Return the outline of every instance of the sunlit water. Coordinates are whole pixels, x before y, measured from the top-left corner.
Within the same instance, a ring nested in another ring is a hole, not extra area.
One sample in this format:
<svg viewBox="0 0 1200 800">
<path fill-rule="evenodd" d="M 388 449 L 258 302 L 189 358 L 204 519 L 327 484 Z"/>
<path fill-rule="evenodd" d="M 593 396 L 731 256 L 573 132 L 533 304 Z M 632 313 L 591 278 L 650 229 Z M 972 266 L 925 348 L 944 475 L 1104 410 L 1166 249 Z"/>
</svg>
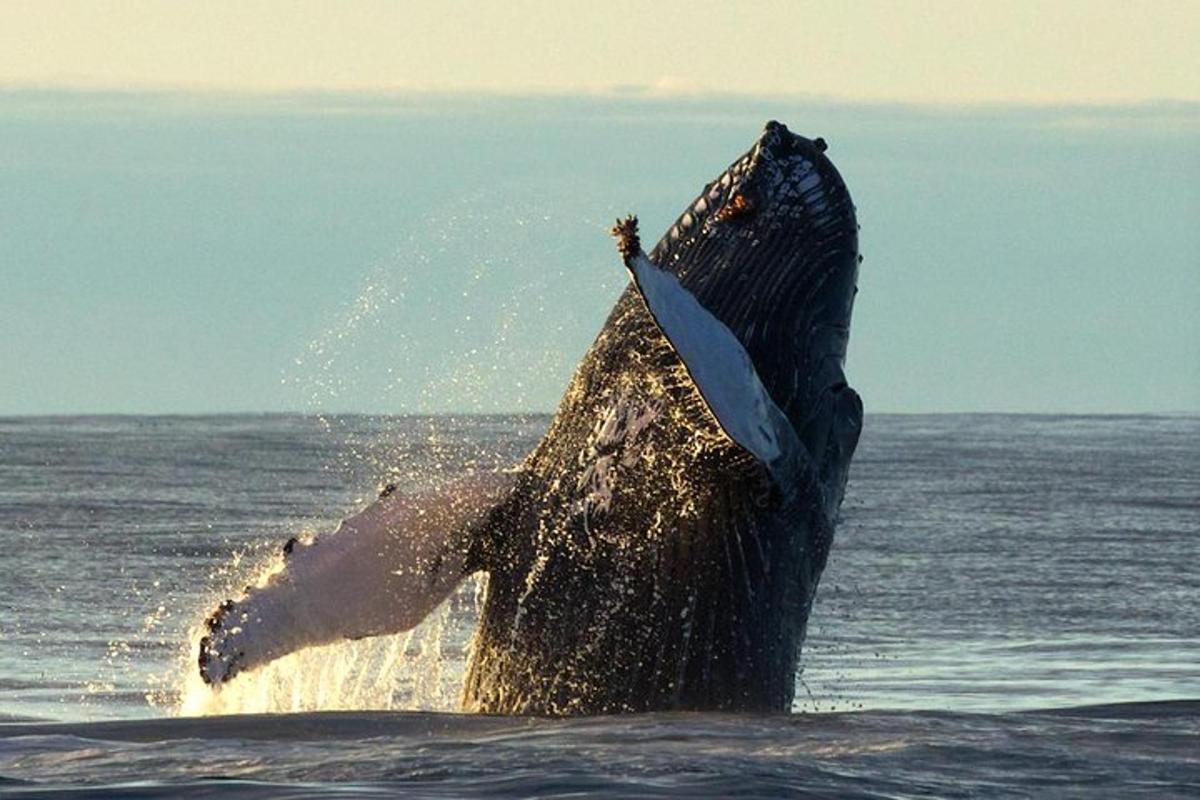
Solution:
<svg viewBox="0 0 1200 800">
<path fill-rule="evenodd" d="M 1186 796 L 1200 785 L 1196 704 L 1200 690 L 1200 418 L 1034 416 L 870 416 L 853 470 L 841 527 L 812 619 L 795 705 L 796 718 L 685 715 L 564 722 L 414 715 L 455 710 L 475 614 L 477 585 L 473 580 L 414 633 L 298 653 L 213 694 L 192 673 L 194 629 L 210 606 L 269 564 L 288 536 L 330 529 L 340 517 L 369 500 L 380 480 L 436 484 L 466 466 L 513 463 L 534 444 L 548 421 L 541 417 L 388 418 L 287 416 L 32 418 L 0 420 L 0 721 L 0 794 L 86 783 L 152 796 L 211 791 L 207 777 L 237 778 L 223 788 L 246 796 L 329 795 L 350 786 L 359 794 L 402 788 L 421 794 L 764 794 L 798 790 L 866 796 L 985 794 L 1082 787 Z M 174 715 L 368 710 L 389 713 L 181 721 Z M 1050 711 L 1133 701 L 1144 704 L 1085 711 Z"/>
</svg>

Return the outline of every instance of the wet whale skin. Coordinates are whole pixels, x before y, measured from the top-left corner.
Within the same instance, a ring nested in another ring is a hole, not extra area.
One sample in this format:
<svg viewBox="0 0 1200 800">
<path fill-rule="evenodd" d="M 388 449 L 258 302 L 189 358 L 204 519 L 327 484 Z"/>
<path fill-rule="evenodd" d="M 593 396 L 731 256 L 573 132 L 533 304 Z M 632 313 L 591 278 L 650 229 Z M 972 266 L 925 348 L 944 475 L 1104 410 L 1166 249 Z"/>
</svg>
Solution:
<svg viewBox="0 0 1200 800">
<path fill-rule="evenodd" d="M 852 456 L 861 429 L 862 404 L 842 375 L 858 269 L 858 223 L 844 182 L 825 154 L 825 142 L 794 135 L 778 123 L 769 123 L 754 147 L 705 188 L 648 255 L 650 262 L 670 274 L 745 347 L 759 379 L 795 434 L 789 471 L 775 474 L 727 434 L 635 284 L 625 291 L 576 372 L 543 440 L 523 464 L 514 489 L 472 533 L 466 569 L 487 571 L 488 587 L 464 691 L 465 709 L 493 713 L 587 714 L 676 709 L 783 711 L 791 707 L 802 642 L 819 577 L 826 562 Z"/>
</svg>

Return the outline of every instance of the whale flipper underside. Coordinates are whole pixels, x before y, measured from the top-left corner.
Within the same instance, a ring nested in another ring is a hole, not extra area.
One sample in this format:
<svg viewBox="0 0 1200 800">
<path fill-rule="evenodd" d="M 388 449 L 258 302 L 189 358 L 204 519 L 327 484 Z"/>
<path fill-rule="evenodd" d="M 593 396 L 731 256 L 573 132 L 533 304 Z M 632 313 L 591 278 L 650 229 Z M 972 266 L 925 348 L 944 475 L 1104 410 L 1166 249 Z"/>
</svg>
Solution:
<svg viewBox="0 0 1200 800">
<path fill-rule="evenodd" d="M 215 686 L 284 655 L 308 647 L 409 630 L 442 602 L 465 577 L 465 540 L 479 526 L 487 524 L 488 515 L 515 484 L 514 474 L 489 472 L 463 476 L 436 491 L 406 492 L 389 485 L 375 503 L 342 521 L 334 532 L 304 541 L 293 538 L 284 545 L 282 564 L 255 586 L 248 586 L 237 600 L 226 600 L 208 618 L 197 656 L 202 680 Z"/>
<path fill-rule="evenodd" d="M 387 613 L 369 611 L 365 599 L 348 621 L 312 625 L 320 632 L 260 635 L 261 643 L 287 639 L 286 646 L 411 627 L 467 574 L 482 571 L 490 576 L 463 691 L 464 709 L 494 713 L 575 714 L 681 709 L 786 711 L 793 701 L 797 664 L 815 591 L 827 558 L 862 420 L 862 403 L 843 374 L 859 262 L 855 208 L 821 141 L 795 135 L 770 122 L 754 147 L 705 188 L 649 253 L 642 252 L 633 217 L 614 228 L 625 267 L 633 278 L 578 368 L 542 441 L 517 469 L 482 486 L 468 485 L 422 501 L 458 510 L 439 525 L 374 516 L 383 537 L 407 539 L 406 525 L 423 545 L 392 548 L 426 565 L 419 578 L 385 591 Z M 299 615 L 272 611 L 271 594 L 296 600 L 340 571 L 331 561 L 319 581 L 298 577 L 258 590 L 259 617 L 244 600 L 234 604 L 254 630 L 309 626 Z M 258 646 L 259 656 L 241 656 L 221 616 L 200 656 L 244 669 L 275 656 L 285 645 Z M 357 591 L 367 598 L 387 583 L 382 571 L 358 569 Z M 367 563 L 373 539 L 365 535 L 359 557 L 343 556 L 347 564 Z"/>
</svg>

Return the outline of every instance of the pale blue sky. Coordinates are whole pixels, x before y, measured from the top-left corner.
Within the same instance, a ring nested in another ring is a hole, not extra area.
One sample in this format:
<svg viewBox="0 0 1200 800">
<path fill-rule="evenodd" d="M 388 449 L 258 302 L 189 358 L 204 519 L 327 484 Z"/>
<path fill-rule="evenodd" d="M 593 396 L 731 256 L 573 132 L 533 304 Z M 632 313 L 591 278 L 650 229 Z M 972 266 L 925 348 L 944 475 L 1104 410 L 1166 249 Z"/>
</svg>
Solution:
<svg viewBox="0 0 1200 800">
<path fill-rule="evenodd" d="M 90 412 L 550 410 L 626 279 L 604 228 L 617 213 L 638 212 L 648 237 L 664 230 L 702 185 L 749 145 L 766 119 L 779 118 L 801 133 L 825 136 L 859 206 L 864 255 L 848 372 L 871 411 L 1200 411 L 1200 106 L 1185 102 L 1115 106 L 923 107 L 781 98 L 307 94 L 241 96 L 11 90 L 0 99 L 0 414 Z"/>
<path fill-rule="evenodd" d="M 702 185 L 749 145 L 769 117 L 828 141 L 860 207 L 865 255 L 848 372 L 872 411 L 1200 411 L 1200 3 L 1184 0 L 908 0 L 787 0 L 626 2 L 301 0 L 11 0 L 0 5 L 0 414 L 86 412 L 550 410 L 625 280 L 604 229 L 617 213 L 638 212 L 648 237 L 666 228 Z"/>
</svg>

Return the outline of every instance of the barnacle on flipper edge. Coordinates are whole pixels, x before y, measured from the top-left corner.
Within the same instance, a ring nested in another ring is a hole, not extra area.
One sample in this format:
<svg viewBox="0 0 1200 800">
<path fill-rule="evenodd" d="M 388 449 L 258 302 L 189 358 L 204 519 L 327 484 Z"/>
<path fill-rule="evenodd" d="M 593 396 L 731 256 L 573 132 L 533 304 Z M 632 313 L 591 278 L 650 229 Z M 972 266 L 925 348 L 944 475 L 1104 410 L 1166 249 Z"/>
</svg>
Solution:
<svg viewBox="0 0 1200 800">
<path fill-rule="evenodd" d="M 226 637 L 225 625 L 236 606 L 235 601 L 227 599 L 206 619 L 204 625 L 209 634 L 202 637 L 199 643 L 198 664 L 201 677 L 206 684 L 222 683 L 233 677 L 238 670 L 240 661 L 245 653 L 239 652 L 229 657 L 220 652 L 218 641 Z M 224 667 L 215 680 L 209 667 L 214 662 L 224 662 Z"/>
<path fill-rule="evenodd" d="M 618 219 L 609 232 L 618 239 L 618 249 L 625 262 L 639 254 L 641 248 L 638 230 L 638 218 L 634 215 L 628 215 L 624 220 Z"/>
</svg>

